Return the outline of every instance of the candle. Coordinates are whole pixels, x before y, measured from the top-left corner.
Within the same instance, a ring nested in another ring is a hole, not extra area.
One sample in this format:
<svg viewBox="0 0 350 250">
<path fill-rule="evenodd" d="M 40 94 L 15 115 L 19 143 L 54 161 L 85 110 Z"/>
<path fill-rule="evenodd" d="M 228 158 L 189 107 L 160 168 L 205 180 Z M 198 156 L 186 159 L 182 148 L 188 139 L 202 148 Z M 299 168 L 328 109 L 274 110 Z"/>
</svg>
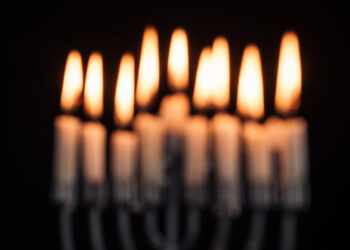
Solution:
<svg viewBox="0 0 350 250">
<path fill-rule="evenodd" d="M 134 127 L 138 134 L 140 139 L 140 146 L 141 174 L 143 183 L 151 184 L 156 186 L 164 184 L 164 166 L 165 160 L 163 155 L 165 135 L 165 127 L 162 119 L 156 116 L 152 115 L 148 113 L 140 113 L 135 117 Z"/>
<path fill-rule="evenodd" d="M 307 127 L 307 122 L 302 117 L 279 119 L 275 118 L 270 120 L 270 130 L 275 131 L 278 125 L 284 133 L 284 138 L 273 142 L 275 150 L 280 156 L 279 168 L 280 166 L 280 183 L 282 191 L 282 200 L 288 204 L 300 206 L 305 202 L 305 195 L 303 191 L 304 186 L 307 181 L 308 169 Z M 282 115 L 287 116 L 295 112 L 300 105 L 301 83 L 301 67 L 299 43 L 297 35 L 293 32 L 286 32 L 283 37 L 281 43 L 278 68 L 277 77 L 277 82 L 275 100 L 275 109 Z M 287 192 L 292 186 L 294 191 Z M 271 136 L 276 136 L 272 131 Z"/>
<path fill-rule="evenodd" d="M 96 52 L 91 54 L 88 62 L 84 96 L 84 110 L 87 116 L 91 117 L 95 121 L 84 122 L 82 130 L 83 167 L 83 174 L 86 182 L 93 184 L 102 184 L 105 179 L 105 151 L 106 133 L 107 135 L 106 128 L 96 120 L 102 115 L 103 107 L 103 66 L 101 54 Z"/>
<path fill-rule="evenodd" d="M 143 183 L 152 186 L 162 186 L 164 183 L 164 161 L 163 156 L 164 142 L 165 128 L 163 120 L 159 117 L 145 112 L 143 112 L 136 115 L 134 123 L 134 128 L 139 137 L 140 143 L 141 178 Z M 144 109 L 150 106 L 151 103 L 155 97 L 159 87 L 159 63 L 158 40 L 158 34 L 154 27 L 147 27 L 144 33 L 142 44 L 136 94 L 136 102 L 138 106 Z"/>
<path fill-rule="evenodd" d="M 240 160 L 240 147 L 241 129 L 241 125 L 240 121 L 237 117 L 224 113 L 220 113 L 215 115 L 212 119 L 210 123 L 210 128 L 213 140 L 213 144 L 214 156 L 216 168 L 216 176 L 219 183 L 224 183 L 233 185 L 238 183 L 240 178 L 240 170 L 239 166 Z"/>
<path fill-rule="evenodd" d="M 194 186 L 203 186 L 207 178 L 208 172 L 209 171 L 208 156 L 209 151 L 208 120 L 204 115 L 197 115 L 190 117 L 186 120 L 184 128 L 184 153 L 185 157 L 184 172 L 184 177 L 185 185 L 189 187 Z M 199 60 L 196 76 L 193 97 L 193 103 L 197 110 L 205 110 L 211 103 L 211 98 L 212 82 L 207 79 L 213 73 L 209 70 L 211 67 L 211 50 L 209 47 L 205 47 L 202 51 Z"/>
<path fill-rule="evenodd" d="M 77 175 L 78 149 L 79 144 L 81 125 L 80 119 L 72 115 L 65 114 L 57 116 L 54 121 L 55 133 L 54 162 L 54 175 L 55 183 L 59 190 L 59 187 L 71 187 L 76 183 Z M 67 59 L 64 76 L 61 99 L 61 109 L 66 112 L 72 112 L 80 102 L 82 90 L 83 80 L 82 59 L 80 53 L 77 51 L 71 51 L 68 56 Z"/>
<path fill-rule="evenodd" d="M 184 132 L 185 148 L 184 153 L 185 151 L 184 177 L 185 185 L 190 186 L 199 186 L 203 185 L 207 177 L 209 168 L 208 161 L 208 121 L 206 117 L 201 115 L 193 116 L 186 121 Z"/>
<path fill-rule="evenodd" d="M 188 43 L 186 31 L 178 27 L 172 34 L 170 45 L 168 63 L 168 83 L 171 89 L 175 90 L 177 93 L 165 96 L 160 103 L 159 114 L 163 118 L 168 131 L 171 135 L 181 136 L 183 132 L 183 126 L 186 119 L 190 112 L 190 102 L 186 94 L 179 92 L 184 90 L 188 87 L 189 79 L 188 52 Z"/>
<path fill-rule="evenodd" d="M 167 128 L 168 132 L 174 135 L 181 135 L 183 132 L 183 127 L 186 120 L 190 113 L 190 105 L 188 97 L 183 93 L 176 93 L 178 94 L 168 95 L 163 97 L 160 105 L 159 112 L 160 116 L 162 117 Z"/>
<path fill-rule="evenodd" d="M 280 180 L 281 187 L 287 187 L 296 183 L 299 185 L 305 182 L 306 180 L 308 169 L 307 128 L 307 124 L 305 120 L 299 117 L 283 120 L 277 117 L 271 117 L 265 122 L 268 128 L 272 149 L 275 152 L 279 154 Z"/>
<path fill-rule="evenodd" d="M 237 108 L 238 112 L 243 116 L 252 120 L 244 123 L 243 134 L 244 142 L 246 147 L 247 163 L 247 177 L 250 184 L 254 186 L 260 186 L 262 187 L 270 184 L 272 177 L 271 153 L 267 129 L 265 124 L 260 124 L 253 120 L 258 120 L 262 118 L 264 114 L 263 83 L 260 54 L 258 48 L 254 45 L 248 45 L 244 51 L 241 66 L 238 87 Z"/>
<path fill-rule="evenodd" d="M 265 124 L 260 124 L 256 122 L 250 121 L 244 124 L 243 134 L 244 142 L 245 140 L 246 149 L 248 172 L 247 176 L 249 183 L 259 186 L 259 185 L 264 186 L 262 185 L 270 184 L 272 176 L 272 165 L 271 150 L 270 148 L 268 132 Z"/>
<path fill-rule="evenodd" d="M 136 175 L 138 140 L 136 133 L 132 131 L 128 131 L 124 129 L 115 130 L 111 135 L 111 161 L 113 178 L 118 182 L 129 182 L 135 179 Z M 120 63 L 118 77 L 116 85 L 114 108 L 115 114 L 115 123 L 121 127 L 125 127 L 129 125 L 133 117 L 134 109 L 134 58 L 132 54 L 128 53 L 123 55 Z"/>
<path fill-rule="evenodd" d="M 216 166 L 215 171 L 217 180 L 221 184 L 232 186 L 238 186 L 240 179 L 239 163 L 240 155 L 240 144 L 241 128 L 239 118 L 223 112 L 218 112 L 212 119 L 210 123 L 210 128 L 213 144 L 214 161 Z M 230 70 L 229 47 L 227 40 L 223 37 L 218 37 L 213 41 L 213 46 L 211 60 L 212 76 L 216 86 L 214 90 L 210 92 L 213 96 L 212 103 L 218 110 L 226 108 L 228 106 L 230 97 Z"/>
</svg>

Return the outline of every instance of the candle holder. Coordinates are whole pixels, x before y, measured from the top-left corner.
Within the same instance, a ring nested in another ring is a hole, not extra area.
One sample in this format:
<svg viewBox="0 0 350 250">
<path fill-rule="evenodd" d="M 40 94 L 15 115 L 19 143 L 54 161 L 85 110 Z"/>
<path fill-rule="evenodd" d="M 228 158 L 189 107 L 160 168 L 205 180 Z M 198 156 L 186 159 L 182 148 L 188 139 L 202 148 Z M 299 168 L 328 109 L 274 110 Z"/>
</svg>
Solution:
<svg viewBox="0 0 350 250">
<path fill-rule="evenodd" d="M 143 183 L 135 179 L 124 181 L 113 180 L 111 184 L 112 191 L 108 197 L 108 186 L 106 182 L 98 184 L 83 182 L 84 202 L 88 209 L 89 226 L 92 249 L 99 250 L 105 249 L 103 228 L 101 218 L 101 213 L 107 204 L 108 198 L 111 198 L 115 208 L 117 228 L 122 247 L 126 250 L 136 250 L 136 239 L 132 232 L 131 213 L 136 210 L 144 215 L 144 231 L 151 249 L 160 250 L 192 250 L 201 234 L 201 212 L 211 203 L 213 215 L 217 219 L 211 247 L 212 250 L 224 250 L 230 237 L 232 220 L 240 215 L 245 202 L 252 210 L 250 229 L 244 248 L 245 250 L 262 249 L 267 213 L 269 209 L 275 206 L 279 207 L 283 214 L 281 221 L 281 233 L 279 249 L 286 250 L 294 249 L 296 234 L 296 218 L 298 212 L 308 209 L 310 202 L 310 187 L 308 181 L 293 183 L 287 186 L 279 185 L 277 181 L 272 183 L 257 185 L 247 185 L 245 193 L 245 183 L 227 183 L 221 182 L 214 178 L 199 185 L 183 185 L 182 179 L 183 151 L 183 141 L 180 137 L 168 135 L 166 141 L 165 153 L 166 157 L 166 180 L 165 185 L 152 185 L 152 183 Z M 60 221 L 62 248 L 66 250 L 74 250 L 72 223 L 72 217 L 74 209 L 77 204 L 77 185 L 66 185 L 55 183 L 52 193 L 52 200 L 60 207 Z M 184 234 L 180 237 L 180 207 L 185 208 Z M 160 210 L 165 207 L 165 219 L 160 218 Z M 165 222 L 164 233 L 159 226 L 160 220 Z M 279 164 L 276 157 L 273 165 Z M 278 180 L 278 172 L 273 179 Z M 243 151 L 242 159 L 246 158 Z M 243 180 L 247 180 L 243 173 Z M 242 165 L 246 164 L 243 159 Z"/>
</svg>

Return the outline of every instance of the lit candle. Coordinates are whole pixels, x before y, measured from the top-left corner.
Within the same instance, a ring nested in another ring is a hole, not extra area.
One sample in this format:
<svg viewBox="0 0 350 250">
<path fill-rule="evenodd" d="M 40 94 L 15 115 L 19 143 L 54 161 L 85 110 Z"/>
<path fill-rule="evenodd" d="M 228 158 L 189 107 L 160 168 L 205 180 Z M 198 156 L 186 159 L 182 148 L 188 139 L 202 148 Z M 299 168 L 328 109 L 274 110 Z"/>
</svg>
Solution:
<svg viewBox="0 0 350 250">
<path fill-rule="evenodd" d="M 159 112 L 160 116 L 164 119 L 168 132 L 175 135 L 182 135 L 184 122 L 190 112 L 190 103 L 188 97 L 183 93 L 179 92 L 185 90 L 188 86 L 189 80 L 188 51 L 188 43 L 186 31 L 178 27 L 172 34 L 170 45 L 168 63 L 168 83 L 171 89 L 178 91 L 179 93 L 174 94 L 163 97 L 160 105 Z"/>
<path fill-rule="evenodd" d="M 118 182 L 123 183 L 133 181 L 136 176 L 138 138 L 135 132 L 123 129 L 119 129 L 111 134 L 111 161 L 113 178 Z M 123 55 L 120 63 L 118 77 L 116 85 L 114 108 L 115 118 L 115 123 L 121 127 L 129 126 L 133 118 L 134 108 L 134 57 L 129 52 Z"/>
<path fill-rule="evenodd" d="M 134 123 L 135 130 L 138 134 L 140 142 L 140 153 L 141 173 L 142 183 L 154 186 L 160 186 L 164 184 L 164 161 L 163 157 L 164 139 L 165 128 L 163 120 L 159 117 L 151 114 L 143 112 L 136 115 Z M 144 33 L 142 44 L 139 70 L 137 83 L 136 96 L 136 102 L 139 107 L 146 109 L 151 103 L 157 94 L 159 86 L 159 63 L 158 40 L 158 34 L 154 27 L 147 27 Z"/>
<path fill-rule="evenodd" d="M 302 205 L 305 200 L 303 193 L 303 185 L 306 183 L 308 174 L 308 158 L 307 135 L 307 123 L 304 119 L 300 117 L 284 119 L 284 120 L 275 117 L 268 119 L 269 128 L 272 140 L 274 149 L 280 156 L 280 182 L 283 194 L 282 199 L 289 204 L 298 205 Z M 277 77 L 277 82 L 275 100 L 275 109 L 282 115 L 287 116 L 297 111 L 300 105 L 301 83 L 301 65 L 299 43 L 297 35 L 293 32 L 286 32 L 283 37 L 281 43 L 278 68 Z M 302 191 L 293 193 L 283 191 L 291 187 L 294 186 L 294 190 Z M 284 135 L 277 139 L 276 138 L 277 133 Z M 294 197 L 287 197 L 291 195 Z"/>
<path fill-rule="evenodd" d="M 247 175 L 249 183 L 253 186 L 258 186 L 262 187 L 270 184 L 272 176 L 271 156 L 269 146 L 267 132 L 264 124 L 260 124 L 252 119 L 258 120 L 262 118 L 264 114 L 263 81 L 260 54 L 258 48 L 254 45 L 248 45 L 244 51 L 241 66 L 238 86 L 237 109 L 241 115 L 252 120 L 245 122 L 243 132 L 244 141 L 246 146 L 247 164 Z"/>
<path fill-rule="evenodd" d="M 103 63 L 101 54 L 95 52 L 91 54 L 88 63 L 86 77 L 84 96 L 84 110 L 87 115 L 95 121 L 84 122 L 82 130 L 83 167 L 83 173 L 86 182 L 92 184 L 102 184 L 105 179 L 105 158 L 106 128 L 100 123 L 96 121 L 97 119 L 101 117 L 103 110 Z"/>
<path fill-rule="evenodd" d="M 184 170 L 184 175 L 185 185 L 190 186 L 201 186 L 205 183 L 208 173 L 209 168 L 208 159 L 208 151 L 209 153 L 208 145 L 209 141 L 208 130 L 208 119 L 203 115 L 197 115 L 187 118 L 184 129 L 185 157 Z M 199 110 L 207 108 L 209 104 L 210 90 L 207 85 L 207 78 L 211 72 L 209 70 L 211 61 L 211 49 L 207 47 L 202 50 L 199 60 L 193 96 L 193 105 Z"/>
<path fill-rule="evenodd" d="M 215 165 L 216 166 L 215 171 L 217 179 L 221 184 L 235 186 L 239 185 L 240 174 L 239 169 L 240 143 L 241 129 L 240 120 L 236 117 L 224 112 L 218 112 L 212 119 L 210 123 L 210 129 L 212 137 Z M 212 76 L 215 86 L 214 91 L 210 91 L 214 98 L 212 100 L 213 106 L 219 110 L 228 107 L 230 96 L 230 69 L 229 46 L 225 37 L 218 37 L 214 40 L 211 59 Z"/>
<path fill-rule="evenodd" d="M 71 188 L 75 185 L 77 178 L 77 172 L 78 150 L 81 127 L 81 121 L 76 116 L 66 114 L 57 116 L 54 121 L 55 133 L 54 162 L 54 179 L 58 189 L 66 187 Z M 82 59 L 80 53 L 77 51 L 72 51 L 68 54 L 64 76 L 61 99 L 61 109 L 67 113 L 72 112 L 80 102 L 83 83 L 83 78 Z M 65 197 L 56 197 L 59 199 Z M 61 194 L 57 193 L 55 194 L 59 195 Z"/>
</svg>

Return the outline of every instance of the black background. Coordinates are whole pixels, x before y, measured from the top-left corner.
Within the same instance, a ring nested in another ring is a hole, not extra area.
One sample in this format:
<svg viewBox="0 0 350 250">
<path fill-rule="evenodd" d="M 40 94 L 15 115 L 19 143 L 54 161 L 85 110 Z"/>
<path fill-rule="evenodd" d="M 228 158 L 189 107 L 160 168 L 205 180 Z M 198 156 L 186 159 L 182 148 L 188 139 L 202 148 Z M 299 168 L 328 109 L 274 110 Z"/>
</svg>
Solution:
<svg viewBox="0 0 350 250">
<path fill-rule="evenodd" d="M 161 84 L 160 97 L 169 91 L 166 86 L 166 62 L 171 32 L 178 26 L 184 27 L 188 33 L 190 50 L 190 69 L 192 85 L 200 51 L 204 46 L 209 45 L 217 35 L 225 35 L 230 42 L 233 99 L 235 101 L 239 66 L 244 46 L 254 41 L 261 50 L 264 78 L 266 116 L 273 114 L 273 104 L 279 44 L 282 34 L 292 28 L 300 36 L 303 76 L 302 104 L 299 112 L 309 123 L 312 199 L 312 208 L 300 216 L 298 249 L 340 249 L 345 240 L 344 235 L 348 229 L 342 229 L 345 219 L 346 211 L 344 200 L 348 200 L 347 170 L 350 164 L 345 160 L 349 151 L 349 64 L 350 60 L 348 14 L 345 7 L 340 5 L 318 4 L 309 5 L 301 4 L 272 5 L 254 4 L 228 6 L 215 1 L 209 4 L 193 5 L 180 5 L 176 3 L 163 3 L 162 9 L 142 3 L 104 5 L 93 3 L 77 4 L 62 2 L 45 6 L 41 4 L 12 4 L 1 10 L 5 26 L 1 33 L 7 45 L 4 50 L 6 63 L 5 78 L 2 82 L 2 98 L 5 102 L 5 114 L 1 115 L 6 124 L 2 142 L 5 146 L 5 158 L 1 167 L 1 180 L 3 195 L 1 205 L 3 209 L 1 227 L 5 232 L 3 244 L 10 243 L 6 249 L 59 249 L 56 209 L 49 200 L 51 181 L 54 116 L 60 114 L 59 103 L 64 67 L 68 51 L 74 48 L 80 50 L 83 56 L 85 70 L 88 57 L 91 52 L 97 50 L 104 54 L 105 108 L 102 120 L 111 132 L 113 128 L 113 99 L 118 65 L 122 54 L 127 51 L 134 53 L 138 62 L 142 33 L 146 25 L 152 24 L 157 27 L 160 39 Z M 76 235 L 79 249 L 89 249 L 84 209 L 80 209 L 76 215 Z M 113 211 L 109 208 L 105 214 L 106 237 L 109 248 L 117 248 L 118 243 L 113 223 Z M 230 245 L 240 246 L 245 238 L 247 227 L 247 214 L 235 224 Z M 278 232 L 278 215 L 272 213 L 268 231 L 266 249 L 275 249 Z M 195 248 L 204 250 L 210 241 L 214 219 L 209 217 L 203 225 L 203 237 Z M 146 249 L 140 215 L 135 217 L 134 229 L 140 249 Z M 234 113 L 235 105 L 232 100 L 229 111 Z"/>
</svg>

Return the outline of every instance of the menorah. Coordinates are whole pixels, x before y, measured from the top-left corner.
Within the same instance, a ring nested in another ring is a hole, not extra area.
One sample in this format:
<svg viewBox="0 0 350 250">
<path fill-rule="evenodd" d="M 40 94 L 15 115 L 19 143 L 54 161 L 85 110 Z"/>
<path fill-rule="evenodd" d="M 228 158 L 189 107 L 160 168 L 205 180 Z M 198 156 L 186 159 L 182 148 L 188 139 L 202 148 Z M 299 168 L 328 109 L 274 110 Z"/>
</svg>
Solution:
<svg viewBox="0 0 350 250">
<path fill-rule="evenodd" d="M 252 211 L 250 230 L 245 246 L 245 250 L 257 250 L 262 248 L 264 237 L 267 211 L 274 207 L 282 210 L 280 250 L 293 250 L 295 245 L 297 213 L 309 206 L 307 123 L 303 118 L 289 116 L 298 107 L 301 88 L 301 71 L 298 38 L 294 32 L 287 32 L 282 40 L 276 90 L 276 108 L 284 117 L 269 117 L 264 123 L 258 122 L 264 115 L 262 76 L 259 49 L 254 45 L 248 45 L 244 50 L 238 86 L 237 109 L 241 117 L 229 114 L 224 111 L 229 102 L 229 52 L 227 39 L 220 37 L 214 40 L 213 49 L 204 48 L 200 56 L 193 98 L 197 114 L 190 116 L 190 103 L 183 91 L 183 83 L 188 84 L 188 59 L 185 55 L 180 62 L 176 56 L 168 74 L 175 75 L 174 79 L 181 79 L 181 86 L 176 93 L 163 98 L 159 108 L 159 116 L 147 112 L 159 80 L 158 49 L 158 35 L 152 26 L 145 31 L 142 50 L 136 99 L 142 111 L 137 114 L 133 123 L 134 101 L 134 57 L 129 53 L 125 53 L 121 60 L 116 90 L 115 119 L 118 128 L 110 135 L 111 175 L 108 180 L 105 163 L 107 130 L 98 120 L 103 110 L 102 92 L 103 80 L 102 54 L 92 52 L 88 63 L 85 86 L 84 101 L 85 114 L 92 120 L 83 122 L 71 114 L 61 115 L 55 118 L 55 158 L 53 199 L 61 206 L 60 221 L 63 250 L 74 250 L 70 216 L 78 200 L 77 191 L 80 187 L 78 179 L 82 179 L 83 200 L 89 210 L 89 224 L 91 243 L 94 250 L 105 250 L 100 211 L 111 200 L 116 208 L 117 225 L 122 245 L 125 250 L 135 250 L 136 237 L 132 233 L 131 212 L 138 210 L 144 217 L 144 230 L 151 248 L 157 250 L 191 250 L 201 234 L 201 212 L 209 207 L 217 221 L 210 250 L 225 250 L 230 237 L 232 219 L 240 216 L 242 210 L 249 207 Z M 82 87 L 82 60 L 79 52 L 73 50 L 68 57 L 62 92 L 61 108 L 68 113 L 75 109 Z M 174 32 L 174 41 L 178 41 L 174 54 L 186 55 L 187 41 L 185 30 L 179 29 Z M 160 228 L 160 209 L 165 207 L 164 232 Z M 184 235 L 180 233 L 182 207 L 185 211 Z M 83 178 L 79 178 L 77 162 L 81 162 Z M 179 76 L 187 72 L 187 79 Z M 213 107 L 215 115 L 210 111 Z"/>
</svg>

